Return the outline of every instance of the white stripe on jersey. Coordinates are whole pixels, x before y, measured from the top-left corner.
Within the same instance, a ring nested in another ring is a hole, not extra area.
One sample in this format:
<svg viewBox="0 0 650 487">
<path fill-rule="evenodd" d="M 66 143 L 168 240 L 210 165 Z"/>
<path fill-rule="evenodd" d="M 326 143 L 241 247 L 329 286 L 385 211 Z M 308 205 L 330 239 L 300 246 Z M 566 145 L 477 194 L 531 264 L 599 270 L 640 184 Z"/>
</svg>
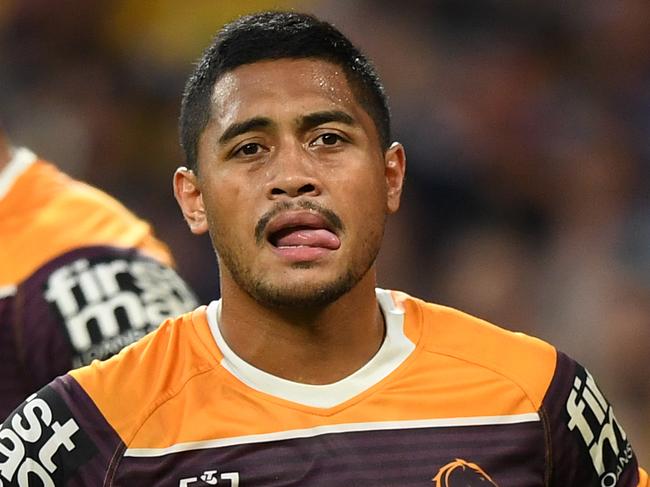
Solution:
<svg viewBox="0 0 650 487">
<path fill-rule="evenodd" d="M 37 156 L 26 148 L 19 148 L 14 150 L 13 156 L 6 167 L 0 172 L 0 199 L 2 199 L 9 191 L 17 179 L 37 160 Z"/>
<path fill-rule="evenodd" d="M 302 405 L 319 408 L 332 408 L 353 398 L 381 381 L 394 371 L 408 358 L 415 348 L 415 344 L 404 334 L 404 313 L 394 302 L 389 291 L 376 289 L 377 298 L 385 319 L 386 335 L 378 352 L 360 369 L 348 376 L 332 384 L 318 385 L 298 383 L 274 376 L 253 366 L 242 359 L 230 348 L 221 334 L 218 321 L 220 312 L 221 301 L 213 301 L 206 309 L 208 322 L 215 341 L 223 355 L 221 365 L 239 380 L 248 386 L 260 392 Z"/>
<path fill-rule="evenodd" d="M 303 438 L 309 438 L 327 434 L 369 431 L 453 427 L 515 424 L 541 421 L 538 412 L 512 415 L 428 419 L 416 420 L 355 423 L 319 426 L 312 428 L 292 430 L 270 433 L 192 442 L 179 443 L 165 448 L 132 448 L 125 450 L 124 457 L 159 457 L 169 454 L 196 450 L 267 442 Z"/>
<path fill-rule="evenodd" d="M 0 299 L 1 299 L 15 295 L 17 291 L 17 287 L 13 285 L 9 285 L 5 286 L 0 286 Z"/>
</svg>

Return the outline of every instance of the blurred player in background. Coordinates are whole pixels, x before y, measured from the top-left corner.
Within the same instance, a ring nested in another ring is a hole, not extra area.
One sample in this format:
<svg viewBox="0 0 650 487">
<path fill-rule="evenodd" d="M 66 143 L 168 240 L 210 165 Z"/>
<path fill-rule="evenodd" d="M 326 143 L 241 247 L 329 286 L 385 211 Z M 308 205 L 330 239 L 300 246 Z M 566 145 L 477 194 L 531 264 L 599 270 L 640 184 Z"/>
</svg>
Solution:
<svg viewBox="0 0 650 487">
<path fill-rule="evenodd" d="M 221 299 L 167 323 L 119 356 L 73 371 L 49 384 L 5 421 L 2 434 L 13 442 L 3 475 L 11 482 L 37 478 L 47 485 L 227 485 L 474 486 L 491 484 L 499 487 L 566 486 L 648 487 L 648 476 L 639 466 L 626 434 L 592 376 L 584 368 L 546 342 L 496 327 L 456 310 L 424 302 L 400 292 L 377 289 L 375 262 L 388 216 L 399 210 L 406 165 L 404 147 L 391 141 L 390 116 L 383 88 L 371 63 L 334 26 L 307 15 L 277 12 L 244 17 L 222 28 L 186 85 L 181 116 L 181 137 L 188 167 L 178 168 L 174 180 L 176 197 L 193 234 L 210 234 L 221 272 Z"/>
<path fill-rule="evenodd" d="M 72 368 L 88 364 L 94 359 L 107 358 L 156 327 L 166 318 L 190 309 L 196 305 L 194 295 L 173 269 L 172 258 L 166 246 L 154 237 L 150 227 L 105 193 L 69 177 L 25 148 L 12 147 L 5 134 L 0 133 L 0 416 L 4 418 L 31 393 Z"/>
</svg>

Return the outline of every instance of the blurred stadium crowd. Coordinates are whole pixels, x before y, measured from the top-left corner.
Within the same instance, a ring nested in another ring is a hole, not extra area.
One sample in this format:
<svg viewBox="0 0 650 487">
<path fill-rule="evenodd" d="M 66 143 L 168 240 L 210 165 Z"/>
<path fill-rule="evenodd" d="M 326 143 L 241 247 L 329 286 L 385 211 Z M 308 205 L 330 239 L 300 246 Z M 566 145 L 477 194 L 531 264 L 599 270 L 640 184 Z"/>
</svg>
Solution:
<svg viewBox="0 0 650 487">
<path fill-rule="evenodd" d="M 205 303 L 218 295 L 218 276 L 208 239 L 190 236 L 171 193 L 171 174 L 182 161 L 175 130 L 182 88 L 192 64 L 220 24 L 248 11 L 279 7 L 312 12 L 336 24 L 375 61 L 391 99 L 395 137 L 406 145 L 409 165 L 405 201 L 400 215 L 390 221 L 380 261 L 380 284 L 468 311 L 495 323 L 545 338 L 589 367 L 616 406 L 617 417 L 626 427 L 643 465 L 650 462 L 650 3 L 645 0 L 504 1 L 490 0 L 362 0 L 242 1 L 200 0 L 143 2 L 138 0 L 6 0 L 0 4 L 0 122 L 17 144 L 28 146 L 70 173 L 110 192 L 153 223 L 159 236 L 172 247 L 180 271 Z"/>
</svg>

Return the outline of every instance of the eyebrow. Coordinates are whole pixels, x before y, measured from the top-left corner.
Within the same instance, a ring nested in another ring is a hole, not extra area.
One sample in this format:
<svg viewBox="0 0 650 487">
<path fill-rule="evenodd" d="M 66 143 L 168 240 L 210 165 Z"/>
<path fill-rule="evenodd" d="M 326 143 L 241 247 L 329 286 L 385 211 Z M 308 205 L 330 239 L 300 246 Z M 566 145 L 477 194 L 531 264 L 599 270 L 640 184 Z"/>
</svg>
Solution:
<svg viewBox="0 0 650 487">
<path fill-rule="evenodd" d="M 325 123 L 334 122 L 339 122 L 350 126 L 354 126 L 358 125 L 355 119 L 345 112 L 338 110 L 321 111 L 298 117 L 297 124 L 301 131 L 306 131 Z M 269 127 L 273 125 L 272 119 L 265 117 L 254 117 L 243 121 L 231 124 L 218 139 L 218 143 L 222 145 L 236 137 L 250 131 Z"/>
<path fill-rule="evenodd" d="M 273 124 L 270 118 L 262 117 L 254 117 L 254 118 L 231 124 L 218 139 L 219 144 L 223 144 L 244 133 L 254 130 L 268 127 Z"/>
<path fill-rule="evenodd" d="M 334 122 L 339 122 L 351 126 L 356 126 L 358 125 L 355 119 L 347 113 L 339 110 L 333 110 L 331 111 L 325 111 L 315 112 L 298 118 L 297 121 L 298 126 L 301 131 L 306 131 L 325 123 Z"/>
</svg>

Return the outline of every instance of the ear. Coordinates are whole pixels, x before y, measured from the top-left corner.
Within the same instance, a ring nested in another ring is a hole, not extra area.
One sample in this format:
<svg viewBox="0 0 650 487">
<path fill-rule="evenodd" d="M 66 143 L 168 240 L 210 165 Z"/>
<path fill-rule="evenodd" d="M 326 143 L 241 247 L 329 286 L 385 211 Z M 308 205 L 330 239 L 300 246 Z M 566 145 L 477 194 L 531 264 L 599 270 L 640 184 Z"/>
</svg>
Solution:
<svg viewBox="0 0 650 487">
<path fill-rule="evenodd" d="M 385 174 L 387 193 L 387 212 L 390 214 L 394 213 L 399 209 L 406 168 L 406 157 L 404 148 L 400 143 L 394 142 L 386 152 L 384 156 L 385 162 Z"/>
<path fill-rule="evenodd" d="M 184 167 L 180 167 L 175 171 L 173 182 L 174 195 L 181 209 L 183 215 L 190 228 L 191 232 L 197 235 L 203 234 L 208 231 L 208 224 L 202 194 L 198 184 L 198 179 L 195 173 L 191 170 Z"/>
</svg>

